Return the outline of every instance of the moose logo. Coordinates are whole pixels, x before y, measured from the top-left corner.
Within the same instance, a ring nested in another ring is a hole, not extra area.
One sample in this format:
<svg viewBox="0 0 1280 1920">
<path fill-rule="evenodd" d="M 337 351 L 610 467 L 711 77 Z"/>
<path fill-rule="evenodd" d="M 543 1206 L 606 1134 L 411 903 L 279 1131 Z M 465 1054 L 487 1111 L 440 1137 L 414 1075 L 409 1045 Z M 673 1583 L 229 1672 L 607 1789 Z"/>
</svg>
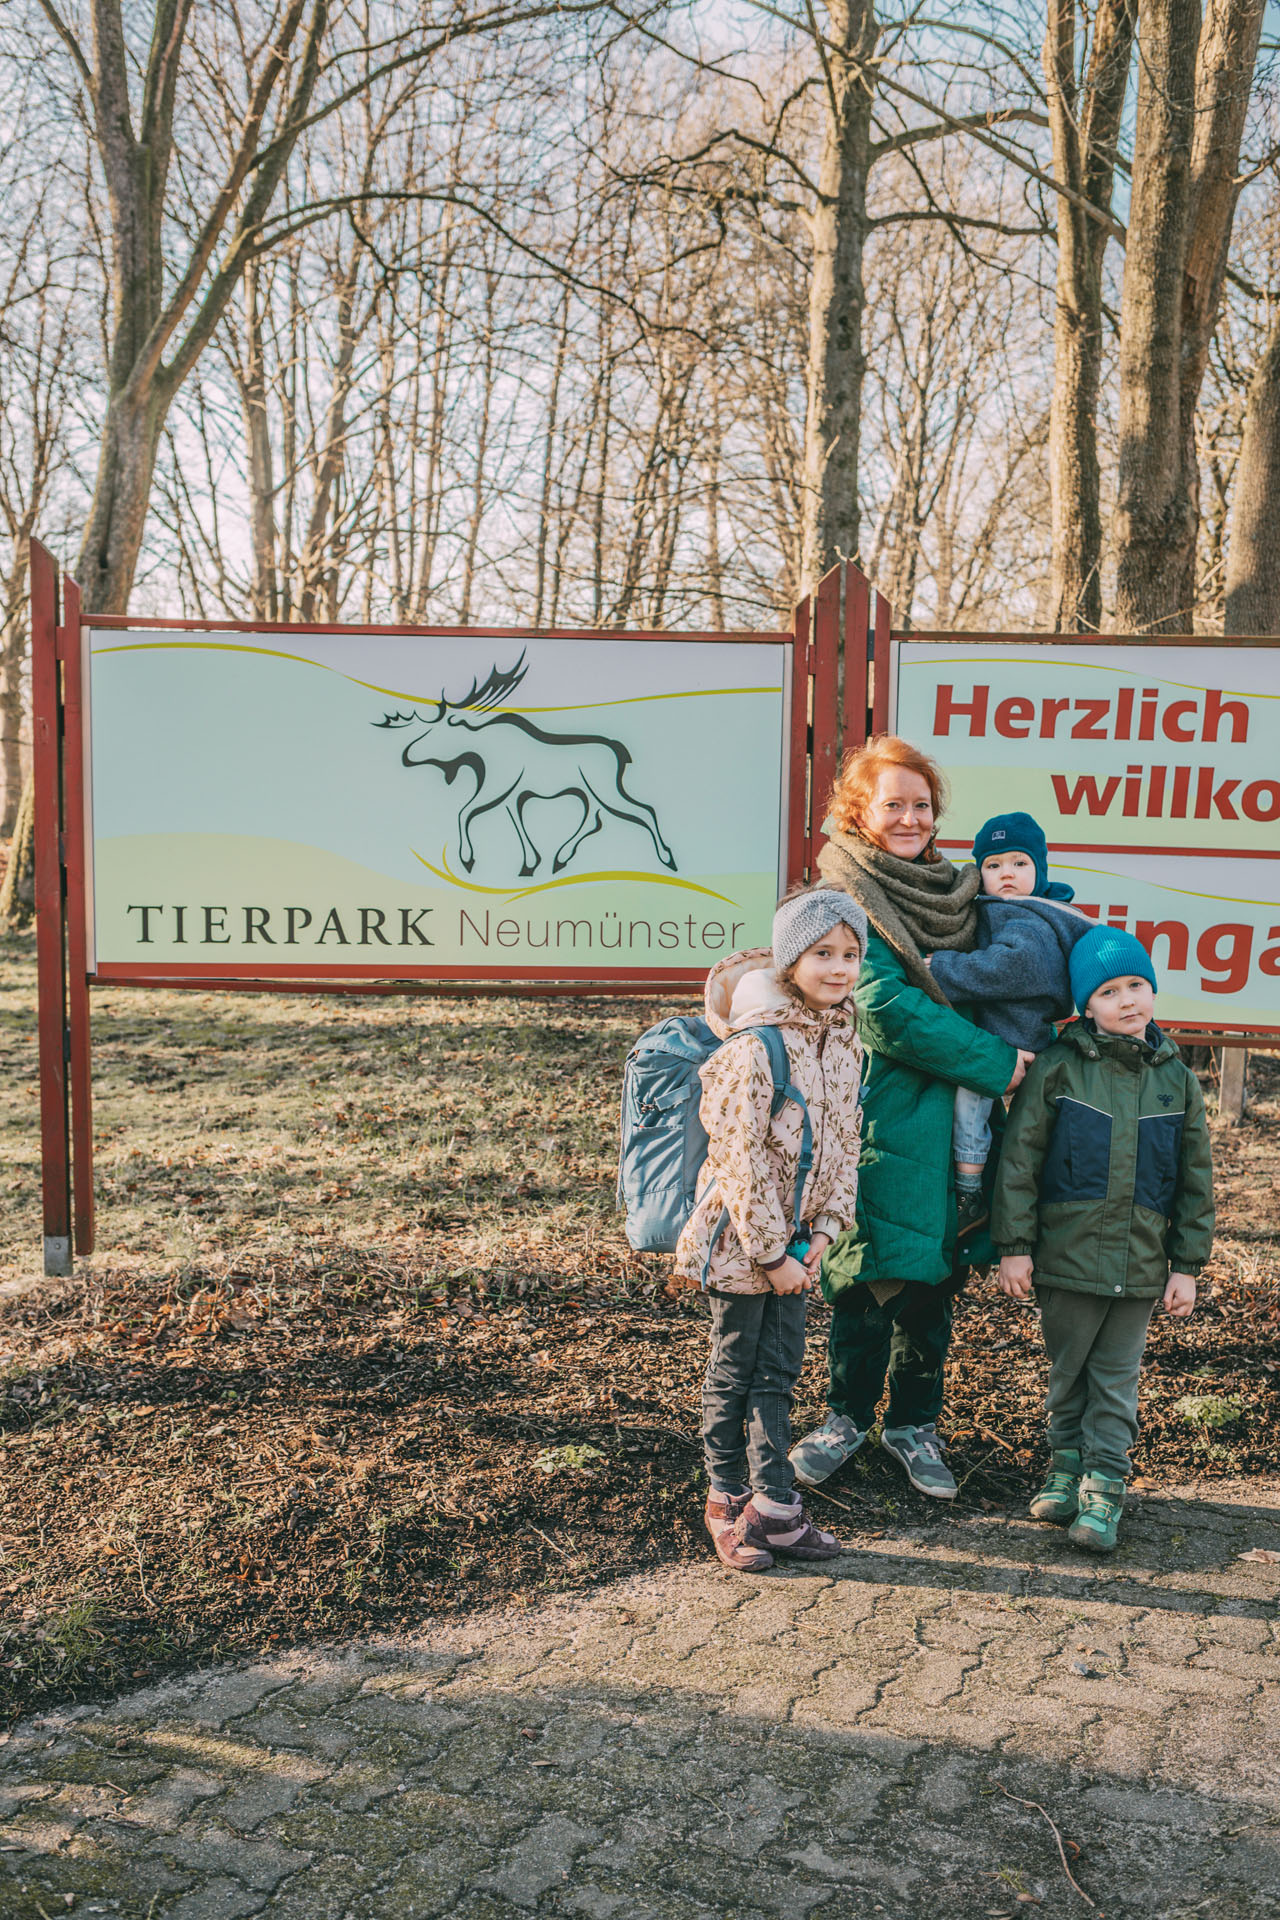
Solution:
<svg viewBox="0 0 1280 1920">
<path fill-rule="evenodd" d="M 450 787 L 461 774 L 475 781 L 457 816 L 457 857 L 466 873 L 475 869 L 474 829 L 483 816 L 502 809 L 519 843 L 522 879 L 536 874 L 544 858 L 524 814 L 530 802 L 568 800 L 580 807 L 580 816 L 554 853 L 550 868 L 554 875 L 569 865 L 586 839 L 602 830 L 608 817 L 639 828 L 649 836 L 660 863 L 674 872 L 677 863 L 660 831 L 655 808 L 629 794 L 623 780 L 633 757 L 623 742 L 598 734 L 550 732 L 520 713 L 491 711 L 518 687 L 528 671 L 524 653 L 506 673 L 494 666 L 482 686 L 475 682 L 461 700 L 450 700 L 443 692 L 433 712 L 390 713 L 372 725 L 385 729 L 413 729 L 400 757 L 403 767 L 435 767 Z"/>
</svg>

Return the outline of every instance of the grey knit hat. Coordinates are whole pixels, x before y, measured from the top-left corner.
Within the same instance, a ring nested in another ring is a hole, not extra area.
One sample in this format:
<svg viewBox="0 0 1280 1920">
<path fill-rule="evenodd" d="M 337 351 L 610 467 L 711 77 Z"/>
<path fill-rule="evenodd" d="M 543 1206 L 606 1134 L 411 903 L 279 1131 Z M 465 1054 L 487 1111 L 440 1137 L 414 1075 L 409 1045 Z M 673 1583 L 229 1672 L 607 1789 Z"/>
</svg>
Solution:
<svg viewBox="0 0 1280 1920">
<path fill-rule="evenodd" d="M 780 974 L 786 972 L 808 948 L 839 924 L 847 925 L 854 932 L 864 955 L 867 941 L 867 919 L 862 907 L 848 894 L 837 889 L 823 888 L 798 894 L 783 901 L 775 913 L 772 930 L 772 949 L 775 967 Z"/>
</svg>

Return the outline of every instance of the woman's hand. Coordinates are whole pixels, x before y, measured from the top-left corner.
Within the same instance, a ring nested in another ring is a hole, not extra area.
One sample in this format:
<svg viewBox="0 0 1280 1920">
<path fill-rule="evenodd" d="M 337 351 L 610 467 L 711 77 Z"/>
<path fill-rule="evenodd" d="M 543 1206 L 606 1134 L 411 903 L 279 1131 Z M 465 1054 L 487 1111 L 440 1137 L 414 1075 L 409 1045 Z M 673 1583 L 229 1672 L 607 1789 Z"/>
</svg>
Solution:
<svg viewBox="0 0 1280 1920">
<path fill-rule="evenodd" d="M 1030 1255 L 1002 1256 L 996 1279 L 997 1286 L 1007 1297 L 1018 1300 L 1026 1300 L 1030 1298 L 1032 1290 L 1033 1261 Z"/>
<path fill-rule="evenodd" d="M 1168 1313 L 1175 1317 L 1184 1318 L 1189 1316 L 1195 1308 L 1197 1291 L 1195 1279 L 1188 1275 L 1171 1271 L 1163 1297 L 1163 1306 Z"/>
<path fill-rule="evenodd" d="M 832 1243 L 831 1237 L 824 1233 L 815 1233 L 803 1260 L 802 1265 L 809 1274 L 811 1283 L 816 1280 L 822 1255 Z"/>
<path fill-rule="evenodd" d="M 778 1295 L 790 1295 L 809 1290 L 812 1284 L 811 1278 L 804 1265 L 792 1256 L 788 1254 L 780 1265 L 767 1271 L 767 1276 L 771 1289 Z"/>
<path fill-rule="evenodd" d="M 1021 1084 L 1029 1066 L 1037 1056 L 1032 1052 L 1018 1048 L 1018 1060 L 1013 1074 L 1004 1092 L 1004 1097 L 1011 1095 Z"/>
</svg>

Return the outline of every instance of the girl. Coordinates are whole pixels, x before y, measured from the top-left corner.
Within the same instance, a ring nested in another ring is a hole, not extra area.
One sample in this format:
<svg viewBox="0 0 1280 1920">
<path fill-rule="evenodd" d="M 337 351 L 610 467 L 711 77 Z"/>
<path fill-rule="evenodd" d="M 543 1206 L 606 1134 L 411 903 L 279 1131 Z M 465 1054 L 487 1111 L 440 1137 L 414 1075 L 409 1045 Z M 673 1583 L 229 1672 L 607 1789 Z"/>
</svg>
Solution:
<svg viewBox="0 0 1280 1920">
<path fill-rule="evenodd" d="M 710 1142 L 694 1211 L 680 1236 L 675 1258 L 676 1285 L 706 1285 L 711 1309 L 711 1352 L 703 1392 L 703 1436 L 710 1487 L 705 1517 L 718 1557 L 734 1571 L 760 1571 L 779 1553 L 803 1560 L 828 1559 L 843 1550 L 834 1536 L 813 1526 L 796 1495 L 788 1456 L 791 1405 L 803 1361 L 807 1296 L 825 1249 L 854 1219 L 860 1128 L 859 1090 L 861 1054 L 850 1001 L 866 942 L 866 915 L 845 892 L 821 888 L 796 890 L 782 901 L 773 920 L 772 949 L 732 955 L 711 970 L 705 992 L 706 1018 L 724 1043 L 703 1066 L 700 1112 Z M 802 1230 L 792 1233 L 805 1116 L 793 1098 L 773 1113 L 774 1081 L 766 1044 L 749 1028 L 777 1026 L 785 1044 L 790 1081 L 803 1097 L 812 1137 L 812 1164 L 802 1187 Z"/>
</svg>

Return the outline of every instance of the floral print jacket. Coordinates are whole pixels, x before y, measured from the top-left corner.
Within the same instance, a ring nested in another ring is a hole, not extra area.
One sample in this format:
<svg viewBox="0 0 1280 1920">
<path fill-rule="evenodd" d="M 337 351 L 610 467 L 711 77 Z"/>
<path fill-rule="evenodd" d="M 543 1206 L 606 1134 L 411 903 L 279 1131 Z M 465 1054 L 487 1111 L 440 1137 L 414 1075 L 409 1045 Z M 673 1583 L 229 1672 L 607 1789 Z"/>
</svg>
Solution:
<svg viewBox="0 0 1280 1920">
<path fill-rule="evenodd" d="M 725 1042 L 702 1067 L 700 1113 L 710 1141 L 695 1208 L 680 1237 L 675 1256 L 674 1289 L 700 1286 L 714 1229 L 727 1208 L 730 1222 L 713 1246 L 706 1286 L 729 1293 L 762 1293 L 771 1290 L 762 1264 L 780 1258 L 791 1236 L 796 1175 L 802 1140 L 802 1118 L 793 1100 L 772 1116 L 773 1081 L 764 1044 L 742 1029 L 771 1024 L 782 1028 L 794 1083 L 806 1099 L 813 1139 L 813 1163 L 803 1194 L 804 1215 L 813 1230 L 836 1236 L 854 1220 L 861 1127 L 860 1092 L 862 1048 L 856 1034 L 852 998 L 821 1014 L 812 1012 L 778 983 L 767 948 L 729 956 L 707 977 L 706 1019 Z"/>
</svg>

